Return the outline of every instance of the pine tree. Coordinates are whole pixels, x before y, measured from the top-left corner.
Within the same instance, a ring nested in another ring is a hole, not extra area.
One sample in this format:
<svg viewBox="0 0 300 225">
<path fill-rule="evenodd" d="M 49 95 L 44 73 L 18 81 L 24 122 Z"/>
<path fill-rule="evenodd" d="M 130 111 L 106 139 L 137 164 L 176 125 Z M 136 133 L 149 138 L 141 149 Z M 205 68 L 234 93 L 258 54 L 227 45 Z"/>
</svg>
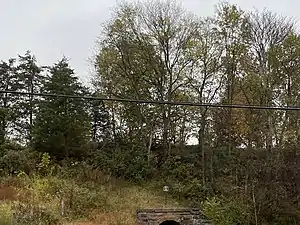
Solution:
<svg viewBox="0 0 300 225">
<path fill-rule="evenodd" d="M 34 123 L 33 134 L 33 145 L 37 150 L 49 153 L 60 158 L 79 156 L 83 153 L 85 144 L 89 141 L 90 127 L 90 122 L 88 111 L 88 102 L 81 99 L 74 99 L 58 97 L 47 97 L 39 103 L 39 112 L 38 112 Z M 50 75 L 47 82 L 46 81 L 41 90 L 45 93 L 53 94 L 76 95 L 83 95 L 87 93 L 87 89 L 79 82 L 73 71 L 69 66 L 67 59 L 63 57 L 63 59 L 50 68 Z"/>
<path fill-rule="evenodd" d="M 12 128 L 15 126 L 15 122 L 19 116 L 19 112 L 16 106 L 18 103 L 18 96 L 14 96 L 10 94 L 6 93 L 1 93 L 0 96 L 0 145 L 9 137 L 13 136 L 15 132 L 12 132 Z M 18 78 L 16 75 L 15 59 L 9 59 L 8 62 L 3 62 L 5 61 L 0 62 L 0 90 L 5 91 L 18 91 L 20 86 Z"/>
<path fill-rule="evenodd" d="M 92 124 L 92 128 L 91 133 L 92 131 L 92 138 L 93 142 L 103 142 L 104 139 L 109 137 L 110 133 L 109 113 L 103 101 L 92 101 L 91 104 L 91 110 Z M 96 93 L 92 95 L 96 97 Z"/>
<path fill-rule="evenodd" d="M 42 74 L 42 68 L 37 65 L 36 59 L 34 55 L 28 50 L 24 56 L 19 55 L 18 59 L 19 63 L 17 68 L 18 72 L 18 76 L 22 84 L 22 91 L 30 93 L 36 93 L 40 92 L 41 85 L 45 78 Z M 32 138 L 31 135 L 31 131 L 33 123 L 33 120 L 35 116 L 37 108 L 36 109 L 38 98 L 32 95 L 30 95 L 23 98 L 19 108 L 22 112 L 22 118 L 19 122 L 19 132 L 25 134 L 25 138 L 30 142 Z"/>
</svg>

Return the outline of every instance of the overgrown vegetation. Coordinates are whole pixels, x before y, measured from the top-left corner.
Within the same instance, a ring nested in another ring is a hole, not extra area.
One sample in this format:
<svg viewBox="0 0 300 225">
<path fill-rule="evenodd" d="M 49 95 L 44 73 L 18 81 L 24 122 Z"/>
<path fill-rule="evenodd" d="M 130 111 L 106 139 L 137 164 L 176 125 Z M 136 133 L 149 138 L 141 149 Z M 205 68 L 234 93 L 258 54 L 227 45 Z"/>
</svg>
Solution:
<svg viewBox="0 0 300 225">
<path fill-rule="evenodd" d="M 156 192 L 150 187 L 142 187 L 136 186 L 125 181 L 117 180 L 105 174 L 83 162 L 66 162 L 63 166 L 55 165 L 46 152 L 36 158 L 38 162 L 35 166 L 29 169 L 36 171 L 31 175 L 27 175 L 23 170 L 17 170 L 16 174 L 12 176 L 8 176 L 9 171 L 2 171 L 2 177 L 0 185 L 0 224 L 7 225 L 45 224 L 49 225 L 68 224 L 73 224 L 72 221 L 84 221 L 88 219 L 103 224 L 134 224 L 136 210 L 145 207 L 160 207 L 164 206 L 164 198 L 162 191 Z M 168 204 L 174 207 L 179 207 L 178 203 L 170 198 Z M 35 160 L 27 156 L 26 160 Z M 108 220 L 104 222 L 101 220 Z"/>
<path fill-rule="evenodd" d="M 200 103 L 256 105 L 267 107 L 278 106 L 290 107 L 299 105 L 299 81 L 300 37 L 292 20 L 280 16 L 266 10 L 261 12 L 245 11 L 236 6 L 225 3 L 217 5 L 215 14 L 208 18 L 201 18 L 186 11 L 174 1 L 151 1 L 119 4 L 111 18 L 104 26 L 97 44 L 97 51 L 93 62 L 96 69 L 91 88 L 86 87 L 80 82 L 65 57 L 52 66 L 38 65 L 32 52 L 0 63 L 0 160 L 1 186 L 0 191 L 4 196 L 0 206 L 0 224 L 57 224 L 83 217 L 99 216 L 96 220 L 109 224 L 133 224 L 134 211 L 139 207 L 150 207 L 163 204 L 163 198 L 151 194 L 165 185 L 170 185 L 170 195 L 184 206 L 200 207 L 216 225 L 260 224 L 285 225 L 300 224 L 299 197 L 299 177 L 300 117 L 298 111 L 233 108 L 218 108 L 106 101 L 56 96 L 65 95 L 133 99 L 176 102 L 187 101 Z M 10 92 L 26 92 L 32 95 L 14 94 Z M 117 218 L 114 222 L 105 220 L 113 216 Z M 48 95 L 38 96 L 34 93 L 43 93 Z M 176 208 L 173 200 L 169 203 Z M 190 145 L 192 139 L 195 144 Z"/>
</svg>

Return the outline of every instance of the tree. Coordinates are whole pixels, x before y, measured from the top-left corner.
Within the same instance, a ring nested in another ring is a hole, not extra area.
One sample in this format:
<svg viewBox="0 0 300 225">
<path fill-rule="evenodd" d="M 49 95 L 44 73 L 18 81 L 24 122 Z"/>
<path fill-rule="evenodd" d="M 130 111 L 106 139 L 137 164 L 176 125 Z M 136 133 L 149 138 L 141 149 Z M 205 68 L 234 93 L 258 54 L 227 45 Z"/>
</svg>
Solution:
<svg viewBox="0 0 300 225">
<path fill-rule="evenodd" d="M 111 127 L 109 121 L 109 113 L 103 101 L 91 101 L 91 110 L 92 126 L 91 124 L 92 131 L 91 129 L 92 135 L 92 140 L 95 142 L 103 142 L 105 138 L 109 138 L 110 136 L 110 129 Z M 92 95 L 96 97 L 96 93 Z"/>
<path fill-rule="evenodd" d="M 218 34 L 215 28 L 215 22 L 212 18 L 208 18 L 201 23 L 201 28 L 194 43 L 193 53 L 195 58 L 196 59 L 190 74 L 186 74 L 190 81 L 188 85 L 193 101 L 201 103 L 211 103 L 217 100 L 220 93 L 224 77 L 221 71 L 222 67 L 222 63 L 221 59 L 223 51 L 223 47 Z M 207 107 L 204 107 L 191 110 L 194 116 L 190 116 L 194 119 L 196 125 L 198 142 L 199 144 L 199 149 L 201 153 L 202 167 L 202 173 L 203 183 L 205 183 L 205 176 L 206 178 L 205 167 L 206 163 L 205 158 L 206 158 L 205 154 L 204 145 L 210 142 L 205 140 L 205 135 L 208 131 L 208 119 L 209 115 Z"/>
<path fill-rule="evenodd" d="M 38 112 L 34 122 L 33 133 L 33 147 L 39 151 L 48 152 L 57 157 L 63 157 L 82 156 L 85 144 L 89 141 L 90 135 L 90 125 L 91 121 L 88 112 L 88 105 L 84 100 L 78 99 L 73 99 L 54 97 L 50 97 L 42 100 L 38 105 Z M 50 74 L 48 79 L 42 87 L 42 91 L 45 93 L 54 94 L 77 95 L 85 95 L 87 89 L 82 86 L 78 80 L 78 78 L 74 76 L 74 71 L 69 66 L 66 58 L 63 59 L 50 68 Z"/>
<path fill-rule="evenodd" d="M 224 75 L 225 84 L 222 88 L 221 101 L 224 104 L 228 104 L 232 105 L 239 85 L 239 81 L 243 73 L 242 68 L 242 63 L 244 59 L 244 56 L 247 51 L 248 46 L 245 37 L 247 33 L 247 26 L 245 12 L 235 5 L 231 5 L 227 3 L 223 3 L 218 6 L 216 18 L 216 28 L 223 48 L 222 57 L 222 71 Z M 231 109 L 223 109 L 214 111 L 217 119 L 219 115 L 224 115 L 216 124 L 215 122 L 217 137 L 217 145 L 227 145 L 230 153 L 233 147 L 237 147 L 238 143 L 234 133 L 234 125 L 233 114 L 234 110 L 230 108 Z"/>
<path fill-rule="evenodd" d="M 116 11 L 116 16 L 105 28 L 104 36 L 100 42 L 100 49 L 96 59 L 97 76 L 98 84 L 102 84 L 102 95 L 127 98 L 169 101 L 176 100 L 183 93 L 189 81 L 187 74 L 191 72 L 193 64 L 196 59 L 191 50 L 193 44 L 201 24 L 195 18 L 184 11 L 178 4 L 171 1 L 166 2 L 158 1 L 152 2 L 132 4 L 127 3 L 119 5 Z M 126 104 L 124 107 L 114 106 L 114 116 L 119 116 L 118 120 L 123 122 L 123 130 L 138 132 L 139 135 L 132 135 L 138 137 L 145 137 L 141 140 L 149 140 L 144 142 L 152 143 L 153 136 L 158 136 L 164 147 L 165 156 L 170 154 L 171 130 L 173 117 L 176 113 L 172 106 L 143 106 L 135 104 Z M 162 124 L 160 129 L 156 124 Z"/>
<path fill-rule="evenodd" d="M 37 65 L 35 56 L 30 53 L 32 52 L 27 51 L 24 56 L 19 55 L 17 70 L 18 76 L 22 85 L 22 91 L 27 92 L 31 94 L 35 93 L 39 93 L 42 84 L 44 80 L 42 73 L 42 68 Z M 22 118 L 19 122 L 19 133 L 27 133 L 26 138 L 30 142 L 32 138 L 31 131 L 33 124 L 33 120 L 35 116 L 37 108 L 36 109 L 38 99 L 32 95 L 28 95 L 30 96 L 24 98 L 19 107 L 22 112 Z"/>
<path fill-rule="evenodd" d="M 10 138 L 16 136 L 12 129 L 15 125 L 15 121 L 19 118 L 20 114 L 18 110 L 18 96 L 13 96 L 7 93 L 2 93 L 0 96 L 1 105 L 0 106 L 0 144 L 3 144 L 6 138 Z M 0 90 L 5 91 L 18 91 L 20 87 L 20 83 L 18 77 L 16 73 L 15 59 L 9 59 L 8 62 L 1 61 L 0 66 Z"/>
<path fill-rule="evenodd" d="M 281 105 L 291 107 L 300 104 L 298 91 L 300 87 L 299 86 L 300 81 L 298 76 L 300 55 L 300 39 L 299 35 L 295 33 L 291 33 L 283 42 L 277 45 L 271 47 L 269 54 L 269 61 L 272 75 L 273 79 L 277 81 L 276 86 L 277 91 L 276 96 L 277 96 L 276 101 Z M 299 117 L 299 112 L 288 112 L 282 112 L 277 116 L 281 119 L 277 119 L 276 127 L 274 135 L 276 140 L 277 147 L 294 147 L 299 146 L 300 142 Z"/>
<path fill-rule="evenodd" d="M 260 84 L 258 91 L 260 91 L 262 98 L 262 102 L 259 104 L 270 106 L 276 104 L 276 90 L 279 82 L 280 82 L 274 74 L 270 65 L 270 49 L 282 43 L 294 29 L 294 25 L 293 21 L 266 10 L 261 12 L 250 12 L 247 16 L 247 22 L 249 30 L 248 35 L 248 41 L 251 46 L 252 62 L 252 71 L 257 74 L 259 74 Z M 267 111 L 265 127 L 266 128 L 265 143 L 266 147 L 271 150 L 273 146 L 275 128 L 273 118 L 271 118 L 277 116 Z"/>
</svg>

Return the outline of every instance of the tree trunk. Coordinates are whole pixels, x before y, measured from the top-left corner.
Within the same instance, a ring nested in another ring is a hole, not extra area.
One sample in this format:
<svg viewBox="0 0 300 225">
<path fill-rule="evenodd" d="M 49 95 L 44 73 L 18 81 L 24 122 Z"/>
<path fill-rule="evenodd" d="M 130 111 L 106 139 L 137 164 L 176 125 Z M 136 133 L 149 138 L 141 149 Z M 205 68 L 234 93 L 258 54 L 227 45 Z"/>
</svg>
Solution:
<svg viewBox="0 0 300 225">
<path fill-rule="evenodd" d="M 114 103 L 112 103 L 112 126 L 113 136 L 115 148 L 116 153 L 119 149 L 119 144 L 117 138 L 116 126 L 115 121 L 115 110 Z"/>
<path fill-rule="evenodd" d="M 0 145 L 2 145 L 5 141 L 6 125 L 5 114 L 4 116 L 5 112 L 3 112 L 3 113 L 0 125 Z"/>
<path fill-rule="evenodd" d="M 150 164 L 151 158 L 151 152 L 153 137 L 153 129 L 151 129 L 149 141 L 148 150 L 147 157 L 148 155 L 148 164 Z"/>
<path fill-rule="evenodd" d="M 185 127 L 186 119 L 186 114 L 184 114 L 183 117 L 182 125 L 180 129 L 180 135 L 179 139 L 180 137 L 179 143 L 181 148 L 184 148 L 185 142 L 185 135 L 184 137 L 186 126 Z"/>
<path fill-rule="evenodd" d="M 32 139 L 32 134 L 33 118 L 33 99 L 34 95 L 33 97 L 34 90 L 33 79 L 33 74 L 30 81 L 30 91 L 31 95 L 28 97 L 30 97 L 29 102 L 30 100 L 29 111 L 29 134 L 28 139 L 29 137 L 29 143 L 31 143 Z"/>
<path fill-rule="evenodd" d="M 255 193 L 255 187 L 253 183 L 252 190 L 252 198 L 254 209 L 255 224 L 256 225 L 258 225 L 258 214 L 257 210 L 258 212 L 257 207 Z"/>
<path fill-rule="evenodd" d="M 214 152 L 215 151 L 211 150 L 210 165 L 210 171 L 211 177 L 210 180 L 212 184 L 214 181 L 214 175 L 213 160 Z"/>
<path fill-rule="evenodd" d="M 201 153 L 202 169 L 202 180 L 203 186 L 206 182 L 206 170 L 205 157 L 204 140 L 205 131 L 206 123 L 206 109 L 201 115 L 200 128 L 198 132 L 198 134 L 199 148 Z"/>
<path fill-rule="evenodd" d="M 272 151 L 272 145 L 273 147 L 272 138 L 273 134 L 272 129 L 272 119 L 270 114 L 268 112 L 267 123 L 267 130 L 266 145 L 267 150 L 270 152 Z"/>
<path fill-rule="evenodd" d="M 9 94 L 5 93 L 3 98 L 3 105 L 2 110 L 3 110 L 2 114 L 0 131 L 0 144 L 3 144 L 5 141 L 7 125 L 7 117 L 8 101 L 8 95 Z M 6 90 L 8 90 L 8 87 L 6 87 Z"/>
<path fill-rule="evenodd" d="M 170 154 L 170 149 L 169 136 L 170 118 L 170 113 L 171 109 L 169 105 L 166 111 L 164 105 L 163 116 L 163 142 L 164 152 L 165 160 Z"/>
</svg>

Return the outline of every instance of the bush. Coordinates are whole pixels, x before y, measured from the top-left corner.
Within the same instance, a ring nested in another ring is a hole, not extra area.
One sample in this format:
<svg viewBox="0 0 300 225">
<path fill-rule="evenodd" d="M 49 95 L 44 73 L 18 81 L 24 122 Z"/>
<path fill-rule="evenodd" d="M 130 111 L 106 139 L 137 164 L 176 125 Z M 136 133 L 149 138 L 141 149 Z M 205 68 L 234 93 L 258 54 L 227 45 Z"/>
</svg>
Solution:
<svg viewBox="0 0 300 225">
<path fill-rule="evenodd" d="M 85 216 L 89 213 L 91 209 L 94 209 L 105 206 L 106 197 L 106 194 L 105 194 L 99 190 L 90 190 L 89 188 L 81 187 L 80 187 L 76 185 L 73 185 L 68 187 L 65 191 L 65 195 L 66 205 L 69 209 L 71 214 L 74 215 L 81 216 Z"/>
<path fill-rule="evenodd" d="M 45 207 L 43 207 L 35 205 L 30 205 L 18 203 L 13 206 L 13 212 L 14 210 L 13 217 L 13 224 L 16 225 L 57 225 L 61 224 L 59 216 L 54 213 L 54 212 L 50 210 Z"/>
<path fill-rule="evenodd" d="M 36 168 L 36 164 L 38 163 L 39 158 L 39 154 L 36 153 L 26 149 L 24 150 L 7 150 L 5 154 L 1 157 L 0 158 L 0 171 L 2 175 L 7 174 L 11 175 L 20 173 L 21 172 L 30 173 L 34 172 Z"/>
<path fill-rule="evenodd" d="M 80 162 L 76 161 L 67 161 L 69 162 L 64 162 L 62 166 L 57 167 L 58 171 L 58 176 L 64 179 L 68 179 L 72 178 L 79 182 L 82 181 L 93 181 L 97 180 L 98 181 L 104 177 L 103 173 L 96 168 L 84 161 Z"/>
<path fill-rule="evenodd" d="M 27 171 L 28 169 L 28 161 L 27 156 L 23 153 L 25 152 L 19 151 L 9 150 L 4 156 L 0 158 L 0 166 L 1 170 L 5 173 L 12 174 L 16 174 L 22 171 Z"/>
<path fill-rule="evenodd" d="M 118 152 L 110 151 L 112 150 L 98 152 L 94 158 L 93 162 L 92 162 L 94 166 L 108 173 L 110 173 L 117 177 L 126 179 L 137 183 L 142 182 L 150 178 L 152 169 L 147 160 L 147 157 L 145 153 L 144 149 L 136 147 L 129 150 L 124 146 L 122 147 L 125 148 Z"/>
<path fill-rule="evenodd" d="M 196 178 L 189 181 L 187 181 L 184 186 L 183 189 L 183 193 L 182 193 L 185 199 L 187 199 L 193 207 L 197 207 L 198 206 L 206 199 L 212 196 L 213 194 L 213 190 L 209 183 L 207 183 L 204 185 L 203 186 L 202 181 Z"/>
<path fill-rule="evenodd" d="M 106 194 L 102 188 L 101 190 L 101 186 L 96 189 L 88 187 L 81 186 L 70 180 L 64 180 L 55 178 L 47 179 L 37 179 L 33 184 L 33 189 L 35 194 L 44 199 L 44 201 L 50 201 L 57 197 L 57 202 L 63 199 L 65 207 L 65 214 L 72 216 L 74 215 L 79 216 L 85 216 L 90 209 L 94 209 L 104 205 L 106 200 Z"/>
<path fill-rule="evenodd" d="M 196 171 L 193 163 L 184 162 L 180 156 L 170 156 L 164 163 L 161 168 L 161 175 L 165 183 L 169 185 L 171 189 L 170 193 L 177 198 L 188 200 L 191 206 L 198 207 L 201 203 L 203 201 L 208 197 L 213 196 L 213 190 L 210 184 L 203 185 L 201 177 L 199 177 L 199 171 Z"/>
<path fill-rule="evenodd" d="M 37 165 L 39 173 L 44 176 L 51 175 L 52 175 L 52 174 L 54 170 L 54 166 L 51 166 L 51 159 L 49 153 L 43 153 L 39 164 Z"/>
<path fill-rule="evenodd" d="M 203 210 L 205 215 L 216 225 L 238 225 L 240 224 L 247 225 L 251 224 L 251 219 L 249 211 L 250 211 L 246 205 L 240 202 L 233 200 L 225 200 L 219 199 L 214 197 L 214 198 L 209 199 L 203 203 Z"/>
<path fill-rule="evenodd" d="M 195 167 L 194 165 L 190 163 L 186 163 L 182 162 L 182 158 L 179 156 L 170 156 L 163 164 L 161 169 L 163 178 L 164 177 L 167 178 L 174 180 L 181 181 L 183 182 L 188 181 L 194 178 L 196 174 Z"/>
<path fill-rule="evenodd" d="M 277 225 L 297 225 L 299 224 L 299 220 L 298 216 L 295 216 L 288 215 L 284 216 L 280 216 L 274 219 L 276 220 L 272 221 L 272 224 Z"/>
<path fill-rule="evenodd" d="M 4 142 L 4 143 L 0 145 L 0 157 L 3 157 L 7 152 L 12 150 L 13 151 L 23 151 L 24 149 L 25 148 L 19 145 L 14 142 L 11 142 L 8 141 Z"/>
</svg>

